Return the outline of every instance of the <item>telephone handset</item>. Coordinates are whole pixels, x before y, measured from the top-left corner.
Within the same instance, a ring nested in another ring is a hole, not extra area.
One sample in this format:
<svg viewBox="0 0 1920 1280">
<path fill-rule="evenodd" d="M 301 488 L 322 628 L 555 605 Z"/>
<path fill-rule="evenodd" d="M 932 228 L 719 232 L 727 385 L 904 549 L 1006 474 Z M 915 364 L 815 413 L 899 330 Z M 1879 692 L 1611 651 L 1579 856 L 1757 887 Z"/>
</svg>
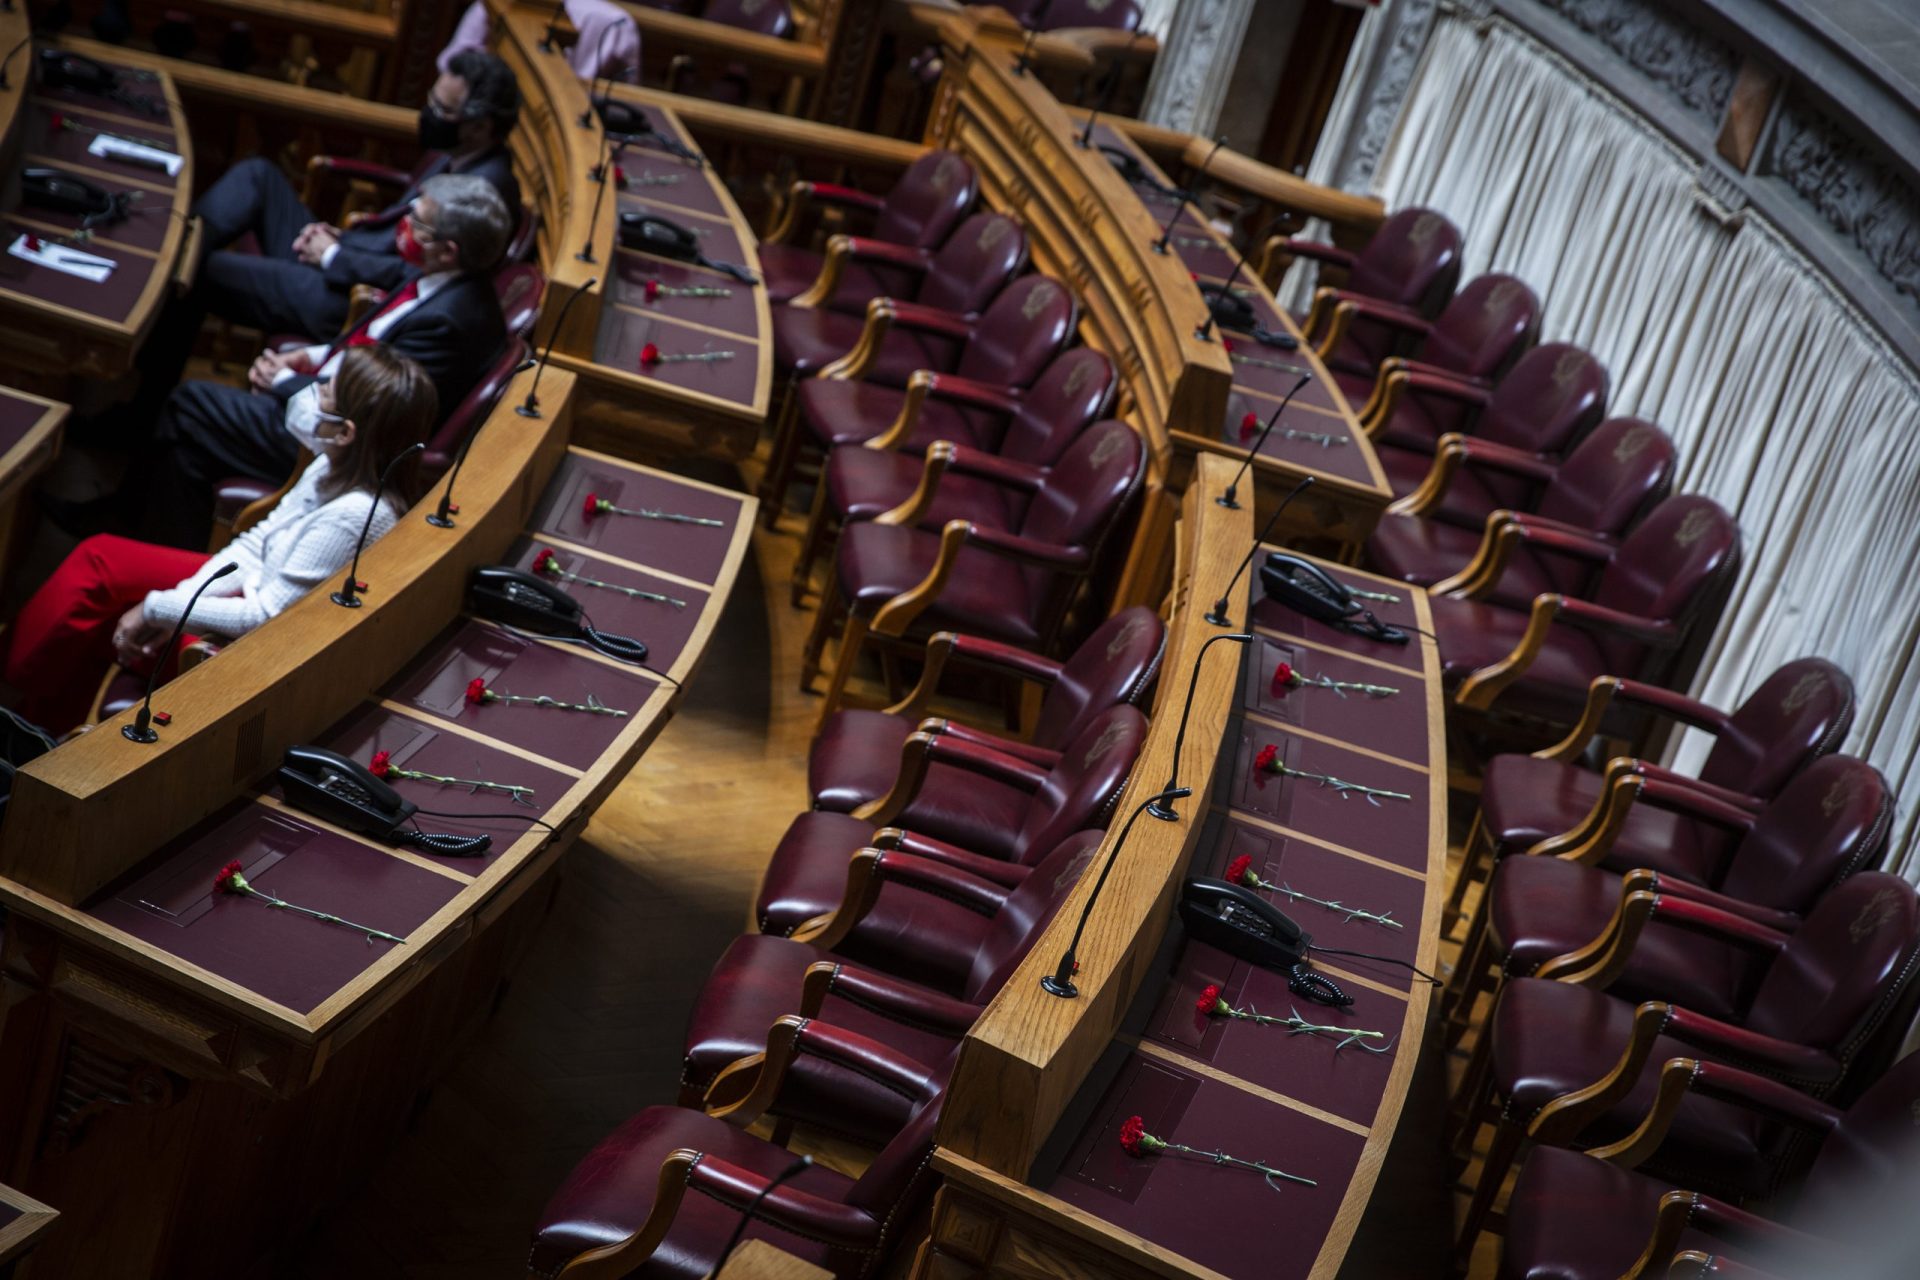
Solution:
<svg viewBox="0 0 1920 1280">
<path fill-rule="evenodd" d="M 644 138 L 660 149 L 699 166 L 704 163 L 704 157 L 673 138 L 659 132 L 645 113 L 635 106 L 615 100 L 610 95 L 594 99 L 594 106 L 608 135 L 630 139 Z"/>
<path fill-rule="evenodd" d="M 646 644 L 631 637 L 598 631 L 586 616 L 579 601 L 556 584 L 512 566 L 476 566 L 469 579 L 469 601 L 474 613 L 513 628 L 582 642 L 606 656 L 643 666 L 649 650 Z"/>
<path fill-rule="evenodd" d="M 22 171 L 21 201 L 28 206 L 81 217 L 91 222 L 111 217 L 119 208 L 114 196 L 95 183 L 50 166 L 29 166 Z"/>
<path fill-rule="evenodd" d="M 1297 557 L 1277 552 L 1268 553 L 1260 573 L 1263 590 L 1267 598 L 1310 619 L 1326 623 L 1354 635 L 1395 644 L 1406 644 L 1410 638 L 1406 631 L 1379 621 L 1372 612 L 1360 605 L 1349 590 L 1316 565 Z"/>
<path fill-rule="evenodd" d="M 1250 301 L 1220 284 L 1202 283 L 1200 289 L 1214 319 L 1221 327 L 1249 333 L 1261 344 L 1287 350 L 1297 349 L 1299 341 L 1290 334 L 1268 330 L 1260 324 L 1257 312 Z"/>
<path fill-rule="evenodd" d="M 1189 936 L 1206 945 L 1259 966 L 1288 974 L 1289 990 L 1303 998 L 1335 1007 L 1354 1003 L 1331 979 L 1311 969 L 1312 937 L 1274 904 L 1246 887 L 1218 879 L 1195 877 L 1186 880 L 1178 906 L 1180 917 Z"/>
<path fill-rule="evenodd" d="M 491 849 L 490 835 L 464 836 L 425 832 L 410 823 L 419 809 L 364 766 L 331 750 L 305 744 L 288 747 L 277 775 L 288 802 L 297 809 L 358 834 L 393 844 L 407 844 L 441 856 L 480 857 Z"/>
<path fill-rule="evenodd" d="M 59 48 L 46 48 L 39 51 L 40 81 L 48 89 L 68 89 L 93 96 L 102 97 L 149 115 L 162 115 L 167 108 L 157 99 L 128 94 L 121 87 L 121 72 L 89 57 Z"/>
<path fill-rule="evenodd" d="M 698 261 L 701 255 L 698 238 L 694 231 L 669 219 L 637 212 L 624 212 L 619 217 L 619 239 L 622 247 L 688 262 Z"/>
<path fill-rule="evenodd" d="M 1170 198 L 1177 198 L 1182 194 L 1178 191 L 1161 183 L 1149 173 L 1138 157 L 1122 148 L 1106 145 L 1099 145 L 1100 150 L 1128 184 L 1147 187 L 1158 194 Z"/>
</svg>

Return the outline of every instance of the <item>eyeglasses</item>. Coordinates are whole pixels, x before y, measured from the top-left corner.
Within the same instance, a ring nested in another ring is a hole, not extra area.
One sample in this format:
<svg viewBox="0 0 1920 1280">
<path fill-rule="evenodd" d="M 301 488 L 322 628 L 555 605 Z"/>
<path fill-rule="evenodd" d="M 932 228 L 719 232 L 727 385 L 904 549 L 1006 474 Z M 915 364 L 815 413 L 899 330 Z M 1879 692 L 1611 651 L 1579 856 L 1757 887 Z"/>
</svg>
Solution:
<svg viewBox="0 0 1920 1280">
<path fill-rule="evenodd" d="M 417 211 L 419 202 L 415 201 L 408 209 L 407 217 L 413 229 L 416 241 L 433 241 L 442 238 L 442 233 L 435 227 L 421 219 Z"/>
<path fill-rule="evenodd" d="M 428 108 L 434 115 L 442 120 L 457 122 L 463 119 L 464 115 L 463 110 L 448 108 L 430 93 L 426 104 Z"/>
</svg>

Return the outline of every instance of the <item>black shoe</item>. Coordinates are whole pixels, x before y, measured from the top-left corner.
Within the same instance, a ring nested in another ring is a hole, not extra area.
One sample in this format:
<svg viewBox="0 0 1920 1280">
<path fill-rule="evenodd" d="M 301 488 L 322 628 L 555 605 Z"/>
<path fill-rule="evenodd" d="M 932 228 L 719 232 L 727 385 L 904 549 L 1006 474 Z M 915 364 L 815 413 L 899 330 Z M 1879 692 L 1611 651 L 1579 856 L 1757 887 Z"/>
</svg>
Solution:
<svg viewBox="0 0 1920 1280">
<path fill-rule="evenodd" d="M 75 538 L 84 538 L 95 534 L 108 533 L 130 536 L 134 532 L 135 516 L 129 503 L 117 492 L 84 501 L 60 498 L 42 491 L 38 495 L 39 506 L 46 518 L 62 531 Z"/>
</svg>

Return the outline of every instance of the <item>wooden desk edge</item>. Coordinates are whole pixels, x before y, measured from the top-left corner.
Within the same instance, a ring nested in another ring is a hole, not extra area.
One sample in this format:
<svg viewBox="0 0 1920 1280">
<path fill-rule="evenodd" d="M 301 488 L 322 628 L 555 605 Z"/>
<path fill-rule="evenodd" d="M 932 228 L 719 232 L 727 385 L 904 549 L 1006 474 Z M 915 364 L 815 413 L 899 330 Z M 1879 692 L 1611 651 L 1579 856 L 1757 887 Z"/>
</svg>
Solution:
<svg viewBox="0 0 1920 1280">
<path fill-rule="evenodd" d="M 39 1236 L 51 1227 L 59 1215 L 58 1210 L 7 1185 L 0 1184 L 0 1201 L 14 1208 L 21 1215 L 0 1229 L 0 1266 L 12 1262 L 35 1244 Z"/>
</svg>

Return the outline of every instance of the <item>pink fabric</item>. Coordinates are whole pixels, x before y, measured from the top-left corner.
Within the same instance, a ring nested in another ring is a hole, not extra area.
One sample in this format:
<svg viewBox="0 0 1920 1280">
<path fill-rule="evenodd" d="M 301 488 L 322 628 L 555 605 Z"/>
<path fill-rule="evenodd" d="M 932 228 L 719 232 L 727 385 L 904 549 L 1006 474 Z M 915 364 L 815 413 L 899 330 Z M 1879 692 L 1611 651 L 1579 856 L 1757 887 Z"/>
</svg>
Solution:
<svg viewBox="0 0 1920 1280">
<path fill-rule="evenodd" d="M 639 83 L 640 40 L 636 26 L 620 7 L 609 0 L 565 0 L 564 6 L 580 38 L 566 55 L 573 72 L 584 79 L 623 74 L 630 82 Z M 438 54 L 437 65 L 444 73 L 454 55 L 469 49 L 488 49 L 490 21 L 484 0 L 475 0 L 463 14 L 448 45 Z"/>
</svg>

